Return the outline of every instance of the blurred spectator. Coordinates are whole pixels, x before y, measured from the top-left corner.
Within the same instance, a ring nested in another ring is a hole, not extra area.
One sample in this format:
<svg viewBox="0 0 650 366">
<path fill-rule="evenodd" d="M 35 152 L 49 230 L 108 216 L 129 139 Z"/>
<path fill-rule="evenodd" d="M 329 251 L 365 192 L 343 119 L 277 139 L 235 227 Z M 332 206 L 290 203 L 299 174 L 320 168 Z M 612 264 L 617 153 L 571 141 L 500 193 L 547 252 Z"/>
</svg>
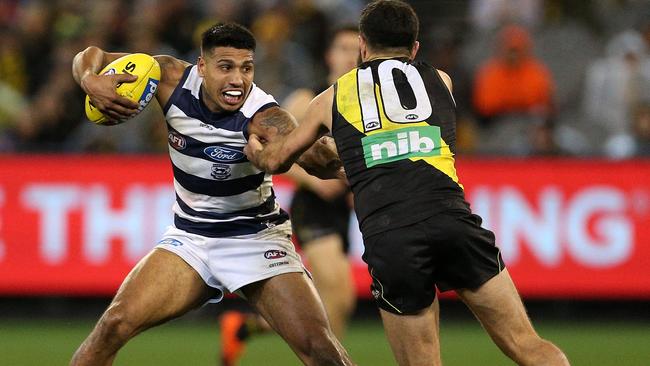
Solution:
<svg viewBox="0 0 650 366">
<path fill-rule="evenodd" d="M 638 105 L 635 111 L 633 121 L 633 126 L 634 146 L 633 153 L 635 156 L 646 157 L 650 157 L 650 103 L 643 103 Z"/>
<path fill-rule="evenodd" d="M 584 99 L 584 111 L 586 119 L 590 126 L 597 127 L 591 129 L 593 141 L 598 141 L 602 143 L 603 151 L 607 156 L 618 158 L 629 156 L 633 153 L 632 123 L 634 110 L 636 106 L 650 96 L 650 59 L 647 53 L 647 47 L 641 34 L 635 31 L 629 30 L 615 36 L 607 45 L 606 56 L 593 62 L 588 68 Z"/>
<path fill-rule="evenodd" d="M 555 155 L 561 150 L 576 154 L 597 153 L 620 157 L 642 154 L 643 126 L 639 105 L 648 105 L 648 54 L 650 47 L 650 2 L 635 0 L 478 0 L 436 3 L 424 0 L 410 0 L 421 14 L 421 58 L 450 74 L 454 82 L 454 95 L 458 108 L 458 150 L 466 152 L 527 155 L 538 154 Z M 258 37 L 257 82 L 280 100 L 295 88 L 313 88 L 323 83 L 326 75 L 320 62 L 324 46 L 323 37 L 330 29 L 348 21 L 357 22 L 363 0 L 230 0 L 208 1 L 158 0 L 95 0 L 83 2 L 72 0 L 0 0 L 0 142 L 0 151 L 105 151 L 146 152 L 164 149 L 164 124 L 160 124 L 157 106 L 153 106 L 132 121 L 114 128 L 97 127 L 84 119 L 83 94 L 72 85 L 69 70 L 71 56 L 92 43 L 114 51 L 171 54 L 196 63 L 197 48 L 192 39 L 195 33 L 216 20 L 239 22 L 251 28 Z M 496 56 L 489 60 L 492 39 L 505 24 L 520 24 L 519 31 L 504 32 Z M 613 37 L 604 58 L 594 61 L 603 51 L 603 38 L 637 25 L 640 34 Z M 523 28 L 534 31 L 535 58 L 531 38 Z"/>
<path fill-rule="evenodd" d="M 357 23 L 362 9 L 367 1 L 357 0 L 313 0 L 323 12 L 324 11 L 330 23 L 332 29 L 345 24 Z"/>
<path fill-rule="evenodd" d="M 53 40 L 53 9 L 55 6 L 44 1 L 30 1 L 21 3 L 17 11 L 16 30 L 20 34 L 25 64 L 29 66 L 27 92 L 29 96 L 33 96 L 37 91 L 49 74 L 50 68 L 51 53 L 54 47 Z"/>
<path fill-rule="evenodd" d="M 63 142 L 74 128 L 81 122 L 80 118 L 83 114 L 83 94 L 75 84 L 70 74 L 71 61 L 78 47 L 77 43 L 66 43 L 57 48 L 51 71 L 48 76 L 43 82 L 29 106 L 18 119 L 16 135 L 18 147 L 24 150 L 35 151 L 61 151 Z"/>
<path fill-rule="evenodd" d="M 610 36 L 621 32 L 632 27 L 636 27 L 650 18 L 650 2 L 646 0 L 603 0 L 597 1 L 589 0 L 588 2 L 594 13 L 599 20 L 605 36 Z"/>
<path fill-rule="evenodd" d="M 491 119 L 506 115 L 519 113 L 539 115 L 545 119 L 552 110 L 553 80 L 546 66 L 532 55 L 532 41 L 529 34 L 524 28 L 516 26 L 507 26 L 499 35 L 499 43 L 496 56 L 486 62 L 477 72 L 474 93 L 474 106 L 480 117 L 484 119 Z"/>
<path fill-rule="evenodd" d="M 0 99 L 3 103 L 0 103 L 0 152 L 13 150 L 13 142 L 10 133 L 15 121 L 26 106 L 27 102 L 25 94 L 27 87 L 27 76 L 25 63 L 17 34 L 9 29 L 0 29 Z"/>
<path fill-rule="evenodd" d="M 278 100 L 282 100 L 287 97 L 289 93 L 298 88 L 312 88 L 316 86 L 317 81 L 312 69 L 313 61 L 306 50 L 298 44 L 291 41 L 291 21 L 288 15 L 279 8 L 274 8 L 264 13 L 253 22 L 251 29 L 257 40 L 257 45 L 255 65 L 255 78 L 258 85 Z"/>
<path fill-rule="evenodd" d="M 471 77 L 469 73 L 461 62 L 460 57 L 460 48 L 462 44 L 461 32 L 458 28 L 455 32 L 449 25 L 435 27 L 428 36 L 427 46 L 422 51 L 425 61 L 448 74 L 451 77 L 453 85 L 453 96 L 456 103 L 457 111 L 456 140 L 456 147 L 459 152 L 465 154 L 474 152 L 479 138 L 476 123 L 472 115 L 471 96 Z"/>
<path fill-rule="evenodd" d="M 473 25 L 480 30 L 492 30 L 497 29 L 506 24 L 510 24 L 515 23 L 524 25 L 529 28 L 534 28 L 539 24 L 542 16 L 542 0 L 472 0 L 469 7 L 469 15 Z"/>
<path fill-rule="evenodd" d="M 326 72 L 326 65 L 322 62 L 327 42 L 327 32 L 329 28 L 328 20 L 323 12 L 318 8 L 313 0 L 291 0 L 287 11 L 290 15 L 292 32 L 291 40 L 298 45 L 308 53 L 311 60 L 311 73 L 314 75 L 322 75 L 324 80 Z"/>
<path fill-rule="evenodd" d="M 189 53 L 194 47 L 192 37 L 195 29 L 195 25 L 201 18 L 197 7 L 195 7 L 193 2 L 182 0 L 157 0 L 157 6 L 151 7 L 157 9 L 157 17 L 156 22 L 161 37 L 181 55 Z"/>
<path fill-rule="evenodd" d="M 548 122 L 553 112 L 553 95 L 554 87 L 552 77 L 545 65 L 532 55 L 532 41 L 530 35 L 522 26 L 506 26 L 498 35 L 497 54 L 482 65 L 477 72 L 473 96 L 473 105 L 487 136 L 481 137 L 483 152 L 524 155 L 536 153 L 536 146 L 531 139 L 531 129 Z M 539 131 L 547 131 L 546 127 Z"/>
</svg>

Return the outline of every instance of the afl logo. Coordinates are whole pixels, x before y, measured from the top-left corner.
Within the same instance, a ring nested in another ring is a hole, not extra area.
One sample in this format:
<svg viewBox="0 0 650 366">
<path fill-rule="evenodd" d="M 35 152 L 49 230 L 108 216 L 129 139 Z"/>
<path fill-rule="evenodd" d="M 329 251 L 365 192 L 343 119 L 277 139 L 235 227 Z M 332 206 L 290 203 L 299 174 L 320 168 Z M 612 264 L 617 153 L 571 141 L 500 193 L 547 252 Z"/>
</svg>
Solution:
<svg viewBox="0 0 650 366">
<path fill-rule="evenodd" d="M 168 137 L 169 144 L 177 150 L 183 150 L 186 146 L 186 141 L 183 136 L 182 136 L 176 132 L 173 131 L 169 132 Z"/>
<path fill-rule="evenodd" d="M 281 258 L 286 256 L 287 255 L 286 251 L 276 250 L 268 250 L 264 253 L 264 257 L 267 259 L 271 259 L 269 260 Z"/>
<path fill-rule="evenodd" d="M 245 157 L 244 153 L 234 148 L 225 147 L 221 146 L 211 146 L 204 149 L 204 153 L 213 160 L 218 162 L 225 163 L 230 163 L 238 161 L 243 160 Z"/>
<path fill-rule="evenodd" d="M 408 120 L 414 120 L 418 119 L 419 116 L 415 114 L 408 114 L 404 117 Z"/>
</svg>

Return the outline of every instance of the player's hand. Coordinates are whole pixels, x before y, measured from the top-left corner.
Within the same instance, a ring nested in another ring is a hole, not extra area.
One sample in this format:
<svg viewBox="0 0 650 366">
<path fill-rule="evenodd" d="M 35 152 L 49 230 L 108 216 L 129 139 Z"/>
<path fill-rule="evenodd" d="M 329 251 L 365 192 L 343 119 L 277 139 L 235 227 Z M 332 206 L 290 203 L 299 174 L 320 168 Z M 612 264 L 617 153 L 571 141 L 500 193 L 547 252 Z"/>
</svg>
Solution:
<svg viewBox="0 0 650 366">
<path fill-rule="evenodd" d="M 117 121 L 127 119 L 138 113 L 138 104 L 117 94 L 116 90 L 119 84 L 135 82 L 137 80 L 137 76 L 132 75 L 126 74 L 100 75 L 89 74 L 82 79 L 80 85 L 89 97 L 91 103 L 109 119 Z"/>
<path fill-rule="evenodd" d="M 248 142 L 245 146 L 243 150 L 249 161 L 253 164 L 259 167 L 259 163 L 258 158 L 263 149 L 263 145 L 258 136 L 254 134 L 249 134 Z"/>
<path fill-rule="evenodd" d="M 312 145 L 309 150 L 308 150 L 299 157 L 298 164 L 308 173 L 322 179 L 336 179 L 340 177 L 341 173 L 342 164 L 339 158 L 333 138 L 327 136 L 323 136 Z"/>
</svg>

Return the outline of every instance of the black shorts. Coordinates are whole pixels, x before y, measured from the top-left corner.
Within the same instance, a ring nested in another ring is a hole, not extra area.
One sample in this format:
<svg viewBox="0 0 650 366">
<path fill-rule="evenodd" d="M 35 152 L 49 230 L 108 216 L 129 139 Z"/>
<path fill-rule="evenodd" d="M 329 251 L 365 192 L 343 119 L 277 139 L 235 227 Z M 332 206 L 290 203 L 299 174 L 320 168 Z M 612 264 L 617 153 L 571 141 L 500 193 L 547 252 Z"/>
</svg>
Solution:
<svg viewBox="0 0 650 366">
<path fill-rule="evenodd" d="M 306 189 L 298 189 L 295 193 L 292 201 L 290 211 L 293 230 L 300 246 L 304 247 L 314 240 L 332 234 L 338 234 L 342 239 L 345 253 L 347 253 L 349 248 L 348 230 L 351 210 L 347 203 L 346 197 L 347 193 L 330 201 L 323 200 L 315 193 Z"/>
<path fill-rule="evenodd" d="M 481 227 L 481 217 L 470 213 L 453 211 L 438 214 L 415 224 L 391 230 L 366 238 L 363 259 L 367 263 L 373 280 L 371 290 L 380 308 L 396 314 L 411 314 L 430 306 L 435 298 L 436 287 L 441 291 L 464 288 L 473 289 L 477 288 L 503 270 L 504 266 L 499 249 L 495 245 L 495 238 L 492 232 Z"/>
</svg>

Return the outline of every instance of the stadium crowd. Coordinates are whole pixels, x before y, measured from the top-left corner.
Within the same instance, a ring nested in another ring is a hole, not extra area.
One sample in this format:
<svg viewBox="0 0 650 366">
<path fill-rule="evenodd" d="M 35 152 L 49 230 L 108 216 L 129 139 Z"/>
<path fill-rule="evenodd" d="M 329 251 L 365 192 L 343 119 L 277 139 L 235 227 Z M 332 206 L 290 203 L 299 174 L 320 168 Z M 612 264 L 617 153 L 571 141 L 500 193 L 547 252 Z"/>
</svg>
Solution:
<svg viewBox="0 0 650 366">
<path fill-rule="evenodd" d="M 421 19 L 421 59 L 450 74 L 455 84 L 453 93 L 458 107 L 458 150 L 464 154 L 515 156 L 603 156 L 611 158 L 650 156 L 650 2 L 639 0 L 443 0 L 437 1 L 411 0 Z M 132 0 L 90 0 L 3 0 L 0 5 L 0 153 L 87 152 L 156 153 L 166 151 L 166 131 L 159 106 L 153 104 L 131 122 L 115 127 L 94 126 L 84 118 L 82 93 L 70 75 L 72 57 L 91 43 L 107 50 L 156 54 L 168 54 L 193 62 L 197 59 L 198 34 L 216 21 L 236 21 L 249 27 L 258 39 L 255 82 L 282 102 L 294 89 L 324 84 L 326 69 L 321 62 L 329 29 L 356 21 L 365 0 Z"/>
</svg>

